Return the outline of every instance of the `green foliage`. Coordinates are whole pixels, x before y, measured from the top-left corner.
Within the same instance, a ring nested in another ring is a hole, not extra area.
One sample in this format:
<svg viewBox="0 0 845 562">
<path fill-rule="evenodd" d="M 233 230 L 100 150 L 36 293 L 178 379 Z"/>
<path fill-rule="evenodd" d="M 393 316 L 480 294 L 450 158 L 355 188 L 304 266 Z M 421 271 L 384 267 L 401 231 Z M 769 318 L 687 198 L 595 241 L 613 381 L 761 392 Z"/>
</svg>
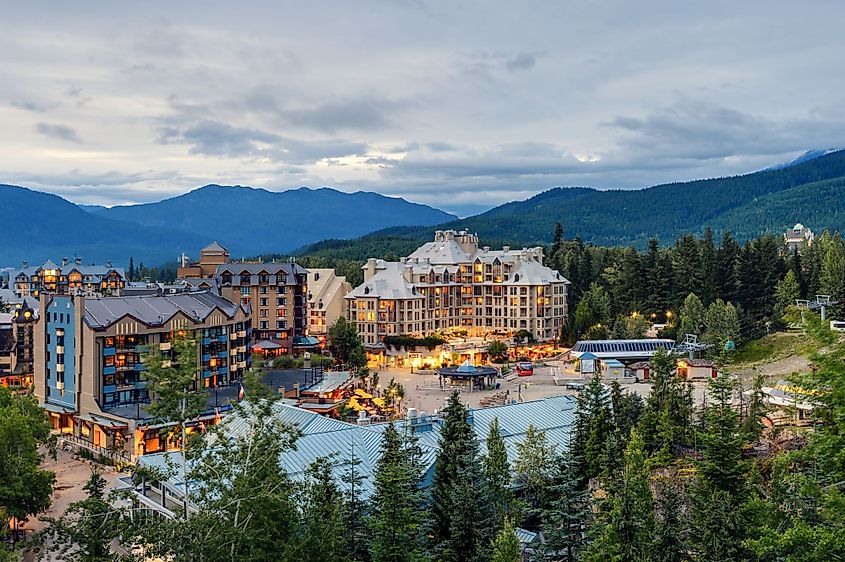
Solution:
<svg viewBox="0 0 845 562">
<path fill-rule="evenodd" d="M 112 507 L 116 497 L 108 498 L 105 493 L 107 482 L 98 468 L 92 468 L 90 477 L 84 487 L 87 497 L 83 500 L 71 503 L 59 519 L 51 520 L 46 533 L 50 540 L 50 548 L 53 555 L 69 562 L 105 562 L 113 560 L 111 549 L 111 542 L 120 536 L 126 514 L 124 509 Z"/>
<path fill-rule="evenodd" d="M 645 317 L 638 313 L 633 313 L 635 314 L 618 316 L 614 323 L 611 335 L 611 339 L 644 339 L 649 326 L 649 322 Z"/>
<path fill-rule="evenodd" d="M 47 510 L 51 504 L 52 487 L 55 480 L 55 474 L 40 467 L 43 457 L 40 447 L 45 446 L 49 452 L 55 455 L 55 438 L 50 435 L 50 425 L 46 414 L 32 395 L 13 395 L 7 388 L 0 386 L 0 514 L 22 520 Z"/>
<path fill-rule="evenodd" d="M 294 547 L 294 559 L 304 562 L 321 562 L 325 560 L 334 560 L 341 562 L 349 560 L 346 536 L 346 530 L 343 519 L 343 496 L 332 476 L 332 461 L 328 458 L 318 458 L 306 471 L 304 481 L 297 491 L 296 503 L 299 513 L 299 538 Z"/>
<path fill-rule="evenodd" d="M 556 458 L 552 484 L 549 489 L 547 505 L 541 515 L 542 529 L 546 541 L 543 547 L 544 560 L 573 560 L 585 542 L 584 533 L 591 514 L 590 496 L 579 476 L 578 472 L 580 463 L 573 452 L 565 450 Z"/>
<path fill-rule="evenodd" d="M 653 456 L 652 463 L 657 464 L 668 462 L 675 447 L 688 444 L 692 439 L 693 405 L 691 384 L 677 377 L 675 359 L 672 355 L 661 349 L 654 356 L 651 362 L 652 366 L 651 377 L 652 390 L 647 398 L 639 423 L 639 431 L 647 451 Z"/>
<path fill-rule="evenodd" d="M 384 345 L 388 348 L 392 348 L 396 349 L 403 348 L 410 350 L 416 347 L 424 347 L 432 351 L 438 346 L 443 344 L 447 341 L 442 337 L 434 335 L 430 335 L 425 337 L 417 337 L 397 335 L 398 336 L 385 336 L 383 340 Z"/>
<path fill-rule="evenodd" d="M 195 419 L 205 409 L 206 397 L 204 390 L 194 390 L 199 367 L 197 354 L 198 342 L 190 332 L 176 333 L 171 340 L 171 351 L 162 352 L 159 346 L 151 346 L 144 350 L 142 361 L 145 367 L 145 374 L 152 401 L 147 411 L 160 423 L 173 423 L 178 429 L 187 421 Z"/>
<path fill-rule="evenodd" d="M 489 357 L 492 362 L 502 362 L 507 356 L 508 348 L 507 344 L 499 340 L 494 340 L 487 345 L 487 352 Z"/>
<path fill-rule="evenodd" d="M 490 424 L 486 441 L 487 454 L 482 459 L 487 502 L 491 505 L 494 529 L 501 529 L 506 517 L 517 518 L 520 509 L 511 485 L 511 470 L 504 441 L 500 433 L 500 427 L 498 418 L 494 418 Z"/>
<path fill-rule="evenodd" d="M 295 487 L 285 472 L 279 468 L 279 456 L 293 447 L 296 435 L 272 415 L 271 403 L 266 401 L 247 401 L 239 403 L 238 414 L 248 428 L 236 437 L 225 433 L 226 423 L 214 426 L 202 442 L 187 451 L 192 465 L 188 477 L 193 484 L 190 489 L 190 502 L 194 507 L 189 514 L 179 513 L 172 519 L 138 518 L 127 541 L 147 545 L 147 556 L 164 558 L 174 562 L 218 559 L 252 561 L 277 560 L 297 560 L 298 515 L 293 493 Z"/>
<path fill-rule="evenodd" d="M 501 529 L 498 533 L 492 547 L 493 548 L 491 562 L 521 562 L 521 557 L 520 544 L 513 525 L 510 518 L 506 517 L 503 525 Z"/>
<path fill-rule="evenodd" d="M 485 484 L 479 461 L 478 445 L 474 432 L 468 422 L 468 409 L 460 402 L 459 395 L 456 391 L 451 394 L 443 411 L 444 423 L 441 430 L 433 483 L 431 491 L 431 508 L 429 536 L 430 545 L 437 558 L 445 562 L 482 561 L 488 558 L 488 546 L 492 538 L 492 515 L 486 512 L 486 507 L 483 503 Z"/>
<path fill-rule="evenodd" d="M 348 366 L 352 372 L 359 376 L 366 376 L 367 368 L 366 354 L 354 323 L 348 321 L 345 317 L 341 316 L 328 330 L 329 349 L 337 361 Z"/>
<path fill-rule="evenodd" d="M 516 444 L 517 456 L 513 463 L 514 481 L 515 485 L 522 490 L 522 499 L 526 502 L 529 512 L 535 513 L 544 510 L 547 498 L 547 489 L 553 479 L 554 461 L 556 454 L 556 445 L 551 443 L 547 440 L 545 432 L 536 430 L 533 425 L 529 425 L 523 440 Z"/>
<path fill-rule="evenodd" d="M 626 448 L 621 474 L 611 487 L 611 496 L 608 502 L 609 509 L 600 525 L 600 533 L 587 558 L 591 560 L 607 560 L 622 561 L 651 559 L 654 541 L 653 536 L 655 526 L 652 494 L 649 483 L 649 472 L 646 461 L 647 457 L 642 440 L 635 430 Z"/>
<path fill-rule="evenodd" d="M 375 471 L 375 493 L 372 499 L 372 512 L 370 520 L 370 528 L 372 536 L 372 562 L 412 562 L 424 559 L 421 530 L 422 526 L 421 495 L 418 487 L 421 479 L 420 450 L 414 438 L 401 435 L 392 423 L 384 432 L 382 444 L 382 454 Z"/>
<path fill-rule="evenodd" d="M 573 445 L 583 456 L 583 465 L 580 472 L 584 478 L 594 478 L 604 473 L 607 466 L 608 443 L 611 439 L 613 428 L 613 420 L 607 392 L 597 373 L 579 395 L 575 429 L 575 441 Z"/>
<path fill-rule="evenodd" d="M 678 332 L 678 339 L 682 340 L 687 334 L 702 335 L 705 327 L 705 309 L 699 298 L 693 293 L 689 293 L 686 297 L 681 308 L 680 321 Z"/>
</svg>

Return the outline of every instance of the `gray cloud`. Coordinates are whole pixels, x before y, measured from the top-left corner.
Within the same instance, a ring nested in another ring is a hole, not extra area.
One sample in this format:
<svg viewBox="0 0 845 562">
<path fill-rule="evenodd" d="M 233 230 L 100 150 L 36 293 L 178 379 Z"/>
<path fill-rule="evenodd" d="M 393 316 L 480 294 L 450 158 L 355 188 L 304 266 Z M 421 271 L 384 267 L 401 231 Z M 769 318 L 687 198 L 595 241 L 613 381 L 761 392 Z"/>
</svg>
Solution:
<svg viewBox="0 0 845 562">
<path fill-rule="evenodd" d="M 312 163 L 320 160 L 367 153 L 368 146 L 364 143 L 332 139 L 326 140 L 305 140 L 291 138 L 259 130 L 236 127 L 219 121 L 203 120 L 181 128 L 168 126 L 159 129 L 158 142 L 162 144 L 181 144 L 188 145 L 191 154 L 232 158 L 244 157 L 298 164 Z"/>
<path fill-rule="evenodd" d="M 505 67 L 511 71 L 532 69 L 535 65 L 537 59 L 533 53 L 519 53 L 505 61 Z"/>
<path fill-rule="evenodd" d="M 23 171 L 5 176 L 92 202 L 115 203 L 151 199 L 212 182 L 284 188 L 327 185 L 346 190 L 375 190 L 464 213 L 563 184 L 630 189 L 662 182 L 747 172 L 788 160 L 807 149 L 844 145 L 845 117 L 841 116 L 845 75 L 834 72 L 845 43 L 838 27 L 845 15 L 845 5 L 814 0 L 804 3 L 728 2 L 677 5 L 666 0 L 600 3 L 545 3 L 531 7 L 495 1 L 481 13 L 474 4 L 368 0 L 311 5 L 249 0 L 237 9 L 226 3 L 205 3 L 201 12 L 188 5 L 152 0 L 82 13 L 68 3 L 54 5 L 49 16 L 25 2 L 8 11 L 2 38 L 4 89 L 0 94 L 0 169 Z"/>
<path fill-rule="evenodd" d="M 82 142 L 74 128 L 65 125 L 40 122 L 36 124 L 36 131 L 40 134 L 52 138 L 64 141 L 76 143 L 80 143 Z"/>
</svg>

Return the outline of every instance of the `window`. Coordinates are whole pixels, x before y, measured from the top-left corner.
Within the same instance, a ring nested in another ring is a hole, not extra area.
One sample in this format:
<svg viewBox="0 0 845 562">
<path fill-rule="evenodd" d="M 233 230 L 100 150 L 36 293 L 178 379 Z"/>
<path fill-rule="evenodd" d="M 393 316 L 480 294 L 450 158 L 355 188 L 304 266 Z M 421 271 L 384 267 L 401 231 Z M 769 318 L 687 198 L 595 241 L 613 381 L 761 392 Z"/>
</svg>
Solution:
<svg viewBox="0 0 845 562">
<path fill-rule="evenodd" d="M 267 318 L 268 316 L 268 310 L 266 309 L 261 309 L 260 312 L 260 317 L 263 318 Z"/>
<path fill-rule="evenodd" d="M 246 286 L 242 286 L 241 289 L 241 295 L 244 296 L 249 296 L 251 292 L 251 291 L 250 287 Z"/>
<path fill-rule="evenodd" d="M 267 330 L 269 326 L 269 322 L 267 321 L 260 321 L 259 325 L 260 327 L 260 329 Z"/>
<path fill-rule="evenodd" d="M 261 286 L 259 290 L 260 294 L 267 294 L 268 292 L 268 287 L 266 286 Z"/>
<path fill-rule="evenodd" d="M 276 302 L 277 300 L 277 306 L 281 307 L 285 307 L 286 305 L 286 298 L 283 297 L 279 298 L 277 296 Z"/>
<path fill-rule="evenodd" d="M 268 306 L 268 299 L 266 298 L 260 298 L 259 301 L 259 305 L 262 306 Z"/>
</svg>

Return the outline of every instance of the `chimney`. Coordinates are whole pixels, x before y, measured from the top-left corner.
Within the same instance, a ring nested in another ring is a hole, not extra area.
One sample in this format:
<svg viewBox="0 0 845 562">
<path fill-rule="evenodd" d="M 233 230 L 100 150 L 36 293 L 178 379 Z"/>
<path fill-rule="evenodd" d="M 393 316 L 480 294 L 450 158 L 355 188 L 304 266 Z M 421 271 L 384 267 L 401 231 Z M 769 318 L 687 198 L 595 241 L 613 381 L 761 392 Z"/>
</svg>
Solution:
<svg viewBox="0 0 845 562">
<path fill-rule="evenodd" d="M 377 262 L 376 258 L 369 258 L 364 268 L 364 281 L 366 282 L 375 275 L 376 264 Z"/>
<path fill-rule="evenodd" d="M 22 264 L 22 268 L 24 269 L 28 268 L 28 261 L 23 261 Z"/>
<path fill-rule="evenodd" d="M 82 258 L 80 257 L 76 257 L 75 260 L 75 264 L 78 265 L 82 265 Z"/>
<path fill-rule="evenodd" d="M 68 264 L 68 259 L 67 257 L 63 257 L 62 260 L 62 267 L 67 266 Z"/>
<path fill-rule="evenodd" d="M 112 264 L 111 260 L 110 260 L 106 262 L 106 266 L 109 268 L 113 267 L 112 266 Z"/>
<path fill-rule="evenodd" d="M 505 245 L 504 247 L 503 245 L 503 253 L 506 254 L 510 251 L 510 246 Z"/>
<path fill-rule="evenodd" d="M 412 283 L 413 279 L 413 266 L 406 264 L 403 270 L 403 276 L 406 282 L 411 283 Z"/>
<path fill-rule="evenodd" d="M 483 249 L 484 252 L 486 253 L 490 252 L 490 246 L 484 246 Z"/>
</svg>

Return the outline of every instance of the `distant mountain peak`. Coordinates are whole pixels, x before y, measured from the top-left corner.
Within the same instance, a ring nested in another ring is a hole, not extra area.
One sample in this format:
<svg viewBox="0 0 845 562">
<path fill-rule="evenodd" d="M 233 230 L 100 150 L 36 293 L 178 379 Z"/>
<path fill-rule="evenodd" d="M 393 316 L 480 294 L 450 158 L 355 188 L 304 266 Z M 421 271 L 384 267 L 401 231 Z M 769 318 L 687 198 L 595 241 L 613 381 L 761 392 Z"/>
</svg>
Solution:
<svg viewBox="0 0 845 562">
<path fill-rule="evenodd" d="M 829 148 L 827 149 L 813 149 L 805 151 L 804 153 L 791 161 L 766 168 L 764 171 L 771 171 L 778 170 L 790 167 L 822 157 L 843 150 L 842 148 Z"/>
</svg>

